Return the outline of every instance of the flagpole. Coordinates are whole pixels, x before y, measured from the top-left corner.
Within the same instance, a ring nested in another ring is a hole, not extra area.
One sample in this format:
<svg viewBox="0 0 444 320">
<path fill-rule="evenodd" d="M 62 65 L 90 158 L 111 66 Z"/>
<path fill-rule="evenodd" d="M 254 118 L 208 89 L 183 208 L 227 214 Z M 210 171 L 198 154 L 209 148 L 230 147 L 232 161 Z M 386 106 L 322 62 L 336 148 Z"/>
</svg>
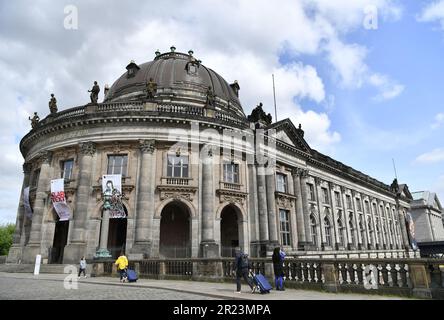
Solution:
<svg viewBox="0 0 444 320">
<path fill-rule="evenodd" d="M 272 73 L 273 87 L 273 93 L 274 101 L 275 117 L 275 122 L 277 122 L 278 121 L 277 116 L 276 100 L 275 89 L 274 73 L 273 75 Z"/>
</svg>

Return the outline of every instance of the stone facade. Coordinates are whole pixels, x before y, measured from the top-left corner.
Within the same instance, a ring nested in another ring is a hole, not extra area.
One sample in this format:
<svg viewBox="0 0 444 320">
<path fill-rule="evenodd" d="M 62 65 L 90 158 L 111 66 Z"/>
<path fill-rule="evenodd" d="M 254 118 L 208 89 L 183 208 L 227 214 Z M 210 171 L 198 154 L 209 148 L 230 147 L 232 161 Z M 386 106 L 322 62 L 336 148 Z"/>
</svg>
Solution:
<svg viewBox="0 0 444 320">
<path fill-rule="evenodd" d="M 402 256 L 410 250 L 404 218 L 411 205 L 408 194 L 395 192 L 387 185 L 311 149 L 304 139 L 304 133 L 287 119 L 270 124 L 248 122 L 237 99 L 239 86 L 228 85 L 219 75 L 214 104 L 208 109 L 205 93 L 215 72 L 208 73 L 200 64 L 192 68 L 192 74 L 181 68 L 168 86 L 159 82 L 159 74 L 142 73 L 158 82 L 156 95 L 148 99 L 141 88 L 144 81 L 137 74 L 126 78 L 124 74 L 110 90 L 106 102 L 67 109 L 44 119 L 21 140 L 20 148 L 25 159 L 23 188 L 29 186 L 33 217 L 29 220 L 24 214 L 23 200 L 19 203 L 16 232 L 8 261 L 32 262 L 38 252 L 50 262 L 54 262 L 52 255 L 57 250 L 65 263 L 77 262 L 82 255 L 92 259 L 100 245 L 115 246 L 135 258 L 164 257 L 217 257 L 230 255 L 232 247 L 239 246 L 254 256 L 270 255 L 273 248 L 279 245 L 290 255 L 310 255 L 365 254 L 369 256 Z M 109 219 L 102 214 L 101 176 L 115 170 L 122 172 L 123 203 L 127 213 L 126 219 Z M 49 197 L 50 179 L 65 177 L 65 189 L 68 203 L 73 213 L 66 230 L 61 227 Z M 156 57 L 152 64 L 163 63 L 166 69 L 173 63 L 192 61 L 187 55 L 171 52 Z M 71 160 L 73 164 L 69 177 L 64 176 L 64 163 Z M 269 156 L 267 164 L 261 161 L 264 149 Z M 120 167 L 111 163 L 119 158 Z"/>
<path fill-rule="evenodd" d="M 414 199 L 411 204 L 411 211 L 412 217 L 415 223 L 416 239 L 419 242 L 444 241 L 443 212 L 440 202 L 436 194 L 428 191 L 411 193 Z"/>
</svg>

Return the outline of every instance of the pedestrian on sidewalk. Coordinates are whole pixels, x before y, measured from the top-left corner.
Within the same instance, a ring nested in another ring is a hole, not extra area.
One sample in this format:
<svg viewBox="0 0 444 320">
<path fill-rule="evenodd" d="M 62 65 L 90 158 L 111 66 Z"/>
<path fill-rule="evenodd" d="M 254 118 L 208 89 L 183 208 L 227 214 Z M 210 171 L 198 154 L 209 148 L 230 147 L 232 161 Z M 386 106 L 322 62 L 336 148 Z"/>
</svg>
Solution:
<svg viewBox="0 0 444 320">
<path fill-rule="evenodd" d="M 85 256 L 81 256 L 83 257 L 81 258 L 80 263 L 78 276 L 79 280 L 82 272 L 85 279 L 87 277 L 86 272 L 87 263 L 86 262 Z"/>
<path fill-rule="evenodd" d="M 120 282 L 125 282 L 127 278 L 126 269 L 127 271 L 128 264 L 128 260 L 123 251 L 122 251 L 119 256 L 115 263 L 117 266 L 118 271 L 120 275 Z"/>
<path fill-rule="evenodd" d="M 283 264 L 285 257 L 285 252 L 278 247 L 276 247 L 273 252 L 272 259 L 275 278 L 275 287 L 277 291 L 284 291 L 284 278 L 283 280 L 284 275 Z"/>
<path fill-rule="evenodd" d="M 236 247 L 235 250 L 236 254 L 235 255 L 234 267 L 233 269 L 236 274 L 236 279 L 237 293 L 241 293 L 241 278 L 242 278 L 246 281 L 250 288 L 252 293 L 254 293 L 255 287 L 252 282 L 252 281 L 249 277 L 249 273 L 251 270 L 249 259 L 247 254 L 243 253 L 239 247 Z"/>
</svg>

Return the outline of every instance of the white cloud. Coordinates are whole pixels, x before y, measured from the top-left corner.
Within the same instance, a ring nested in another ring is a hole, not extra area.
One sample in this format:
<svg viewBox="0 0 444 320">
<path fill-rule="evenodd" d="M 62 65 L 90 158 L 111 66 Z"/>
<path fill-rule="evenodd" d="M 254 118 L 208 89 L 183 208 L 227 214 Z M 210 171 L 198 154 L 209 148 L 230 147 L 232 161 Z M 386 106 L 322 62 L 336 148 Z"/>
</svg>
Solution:
<svg viewBox="0 0 444 320">
<path fill-rule="evenodd" d="M 418 156 L 415 160 L 416 163 L 421 163 L 426 164 L 435 163 L 439 162 L 444 161 L 444 149 L 440 148 L 437 148 L 429 152 L 427 152 Z"/>
<path fill-rule="evenodd" d="M 444 31 L 444 0 L 439 0 L 441 1 L 435 1 L 429 4 L 425 7 L 423 8 L 422 12 L 418 15 L 417 20 L 421 22 L 439 22 L 441 25 L 441 27 Z"/>
<path fill-rule="evenodd" d="M 400 95 L 404 90 L 404 86 L 397 83 L 390 79 L 385 75 L 374 73 L 369 77 L 369 83 L 376 87 L 380 90 L 379 94 L 374 97 L 375 101 L 380 101 L 392 99 Z"/>
<path fill-rule="evenodd" d="M 444 113 L 439 113 L 435 116 L 435 120 L 433 124 L 432 122 L 431 128 L 433 129 L 437 129 L 443 125 L 444 123 Z"/>
</svg>

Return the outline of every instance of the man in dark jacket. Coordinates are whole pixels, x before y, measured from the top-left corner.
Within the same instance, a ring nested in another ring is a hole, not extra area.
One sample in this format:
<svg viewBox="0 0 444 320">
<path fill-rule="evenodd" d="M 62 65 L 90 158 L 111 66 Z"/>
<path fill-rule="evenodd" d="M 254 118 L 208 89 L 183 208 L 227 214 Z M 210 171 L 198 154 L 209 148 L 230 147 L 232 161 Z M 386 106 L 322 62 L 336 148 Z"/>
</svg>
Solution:
<svg viewBox="0 0 444 320">
<path fill-rule="evenodd" d="M 247 255 L 242 252 L 238 246 L 235 251 L 236 251 L 234 266 L 233 270 L 236 272 L 236 277 L 237 293 L 241 293 L 241 278 L 243 278 L 247 283 L 250 287 L 252 291 L 253 294 L 255 290 L 255 287 L 252 282 L 252 281 L 249 277 L 250 265 L 249 260 L 247 257 Z"/>
</svg>

